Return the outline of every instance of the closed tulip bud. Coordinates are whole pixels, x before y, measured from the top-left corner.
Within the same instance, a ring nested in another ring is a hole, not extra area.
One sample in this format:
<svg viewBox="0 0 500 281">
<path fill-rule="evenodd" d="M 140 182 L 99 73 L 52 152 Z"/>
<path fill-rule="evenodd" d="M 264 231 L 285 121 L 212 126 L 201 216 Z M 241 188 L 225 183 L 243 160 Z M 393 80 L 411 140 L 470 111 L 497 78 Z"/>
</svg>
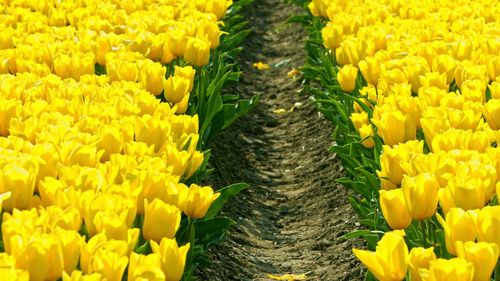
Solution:
<svg viewBox="0 0 500 281">
<path fill-rule="evenodd" d="M 197 38 L 188 38 L 187 48 L 183 58 L 192 65 L 200 67 L 208 64 L 209 60 L 210 52 L 210 42 Z"/>
<path fill-rule="evenodd" d="M 175 206 L 166 203 L 158 199 L 154 199 L 150 204 L 145 199 L 145 212 L 143 228 L 143 235 L 145 239 L 160 242 L 162 238 L 166 237 L 169 238 L 174 238 L 177 231 L 180 225 L 181 211 Z"/>
<path fill-rule="evenodd" d="M 434 252 L 434 248 L 432 247 L 427 249 L 420 247 L 415 248 L 411 249 L 409 259 L 409 267 L 410 279 L 413 281 L 423 281 L 419 273 L 419 269 L 429 269 L 431 262 L 436 261 L 436 256 Z"/>
<path fill-rule="evenodd" d="M 211 187 L 207 186 L 201 187 L 195 184 L 191 184 L 189 188 L 181 188 L 180 193 L 180 207 L 185 214 L 192 218 L 203 218 L 211 205 L 215 200 L 219 197 L 220 193 L 215 193 Z"/>
<path fill-rule="evenodd" d="M 340 47 L 343 37 L 343 27 L 340 25 L 336 25 L 329 22 L 322 30 L 323 45 L 327 48 L 333 51 L 337 48 Z"/>
<path fill-rule="evenodd" d="M 441 217 L 441 215 L 437 214 L 437 218 L 439 222 L 443 228 L 445 232 L 446 248 L 449 253 L 456 256 L 456 252 L 455 243 L 458 241 L 466 242 L 467 241 L 474 241 L 476 238 L 476 229 L 473 218 L 471 217 L 469 213 L 459 208 L 451 208 L 445 216 L 446 220 Z"/>
<path fill-rule="evenodd" d="M 337 64 L 342 66 L 345 65 L 349 64 L 349 59 L 346 53 L 343 48 L 340 47 L 335 50 L 335 56 Z"/>
<path fill-rule="evenodd" d="M 157 242 L 151 241 L 151 247 L 154 253 L 160 255 L 161 259 L 161 265 L 166 278 L 164 279 L 167 281 L 179 281 L 183 276 L 186 259 L 186 256 L 188 252 L 190 247 L 189 243 L 179 248 L 175 239 L 163 238 L 158 246 Z"/>
<path fill-rule="evenodd" d="M 454 78 L 456 65 L 455 59 L 451 56 L 447 54 L 441 54 L 434 58 L 432 62 L 432 70 L 435 72 L 442 73 L 446 74 L 446 83 L 450 85 Z"/>
<path fill-rule="evenodd" d="M 421 280 L 430 281 L 445 281 L 449 280 L 460 281 L 472 281 L 473 279 L 475 269 L 474 268 L 473 264 L 461 258 L 454 258 L 449 260 L 443 259 L 439 259 L 432 261 L 429 270 L 423 269 L 419 270 Z"/>
<path fill-rule="evenodd" d="M 58 237 L 61 247 L 63 255 L 64 265 L 64 272 L 71 272 L 75 270 L 78 264 L 80 256 L 81 249 L 85 242 L 84 238 L 79 235 L 77 231 L 65 230 L 61 228 L 56 228 L 53 233 Z"/>
<path fill-rule="evenodd" d="M 368 124 L 367 125 L 363 125 L 359 130 L 360 138 L 362 142 L 362 145 L 367 148 L 373 148 L 375 144 L 373 138 L 375 134 L 373 129 L 372 125 Z"/>
<path fill-rule="evenodd" d="M 377 85 L 381 70 L 381 61 L 376 57 L 368 57 L 361 61 L 360 61 L 358 66 L 361 72 L 367 83 L 374 85 Z"/>
<path fill-rule="evenodd" d="M 146 256 L 135 253 L 131 253 L 130 260 L 128 268 L 128 280 L 133 281 L 140 281 L 145 280 L 160 281 L 165 280 L 166 277 L 162 269 L 161 258 L 159 254 L 150 254 Z"/>
<path fill-rule="evenodd" d="M 454 201 L 454 206 L 459 207 L 465 210 L 480 209 L 485 205 L 485 201 L 486 191 L 482 184 L 481 179 L 477 177 L 456 177 L 448 182 L 448 187 L 451 195 Z"/>
<path fill-rule="evenodd" d="M 63 254 L 60 243 L 54 235 L 44 234 L 33 235 L 25 246 L 20 249 L 16 249 L 17 258 L 16 259 L 16 264 L 17 268 L 28 271 L 30 276 L 30 280 L 35 281 L 56 280 L 62 277 L 64 266 Z"/>
<path fill-rule="evenodd" d="M 403 237 L 405 232 L 400 230 L 396 230 L 391 232 L 386 232 L 382 238 L 377 244 L 376 251 L 374 252 L 364 250 L 354 249 L 353 250 L 354 255 L 359 259 L 378 280 L 387 281 L 403 280 L 406 274 L 409 258 L 408 249 Z"/>
<path fill-rule="evenodd" d="M 33 199 L 33 195 L 35 188 L 35 182 L 38 169 L 37 163 L 27 164 L 23 167 L 15 163 L 9 163 L 4 166 L 2 170 L 0 170 L 0 193 L 11 192 L 11 196 L 3 201 L 3 209 L 10 211 L 15 208 L 18 209 L 29 209 L 32 205 Z"/>
<path fill-rule="evenodd" d="M 350 65 L 346 65 L 341 68 L 337 75 L 337 80 L 340 85 L 341 89 L 345 92 L 352 92 L 356 87 L 356 81 L 358 72 L 358 68 L 355 67 L 349 64 Z"/>
<path fill-rule="evenodd" d="M 167 33 L 165 43 L 168 45 L 170 53 L 177 57 L 178 56 L 182 56 L 185 54 L 187 46 L 188 40 L 188 38 L 186 32 L 182 29 L 173 29 Z"/>
<path fill-rule="evenodd" d="M 379 191 L 380 197 L 380 204 L 383 215 L 391 229 L 397 230 L 401 230 L 407 228 L 411 223 L 411 218 L 406 206 L 403 193 L 401 189 L 394 189 L 389 191 L 381 190 Z"/>
<path fill-rule="evenodd" d="M 490 127 L 495 130 L 499 130 L 500 128 L 500 99 L 490 99 L 484 106 L 483 114 Z"/>
<path fill-rule="evenodd" d="M 175 104 L 176 106 L 176 114 L 184 114 L 187 110 L 189 102 L 190 95 L 189 93 L 185 95 L 181 101 Z"/>
<path fill-rule="evenodd" d="M 184 176 L 187 178 L 189 178 L 196 172 L 203 162 L 204 158 L 204 154 L 198 151 L 194 151 L 194 152 L 191 158 L 188 163 Z"/>
<path fill-rule="evenodd" d="M 191 80 L 187 79 L 188 78 L 174 76 L 170 76 L 165 82 L 164 89 L 164 95 L 166 100 L 175 104 L 180 102 L 188 95 L 190 86 Z"/>
<path fill-rule="evenodd" d="M 165 67 L 158 63 L 155 63 L 149 60 L 145 60 L 139 63 L 139 68 L 140 72 L 139 79 L 144 89 L 145 89 L 152 94 L 156 96 L 160 95 L 163 91 L 166 71 L 166 67 Z"/>
<path fill-rule="evenodd" d="M 433 216 L 436 210 L 438 201 L 438 194 L 439 184 L 435 176 L 429 173 L 422 173 L 414 177 L 405 177 L 402 182 L 402 188 L 407 208 L 411 217 L 416 220 L 424 220 Z"/>
<path fill-rule="evenodd" d="M 194 79 L 196 72 L 196 71 L 193 67 L 189 66 L 179 67 L 181 66 L 175 66 L 174 69 L 174 77 L 182 77 L 190 80 L 189 92 L 191 92 L 193 89 L 194 83 Z"/>
<path fill-rule="evenodd" d="M 479 211 L 477 218 L 477 224 L 478 240 L 481 241 L 497 244 L 500 248 L 500 235 L 497 234 L 500 233 L 500 206 L 487 206 Z"/>
<path fill-rule="evenodd" d="M 457 256 L 466 260 L 474 265 L 474 276 L 473 281 L 489 281 L 491 277 L 497 263 L 499 256 L 499 249 L 498 245 L 493 243 L 479 242 L 475 242 L 469 241 L 464 243 L 458 240 L 456 243 Z"/>
</svg>

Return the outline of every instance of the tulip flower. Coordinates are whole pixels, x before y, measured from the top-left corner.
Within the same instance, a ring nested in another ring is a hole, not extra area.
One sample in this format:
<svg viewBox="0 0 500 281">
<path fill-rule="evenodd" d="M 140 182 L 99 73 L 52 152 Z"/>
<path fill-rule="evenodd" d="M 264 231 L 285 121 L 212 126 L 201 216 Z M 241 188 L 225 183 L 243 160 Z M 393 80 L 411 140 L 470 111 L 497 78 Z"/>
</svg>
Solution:
<svg viewBox="0 0 500 281">
<path fill-rule="evenodd" d="M 104 280 L 101 274 L 99 273 L 93 273 L 88 275 L 84 275 L 81 271 L 75 270 L 71 272 L 71 275 L 65 272 L 63 272 L 62 281 L 102 281 Z"/>
<path fill-rule="evenodd" d="M 163 238 L 159 244 L 151 240 L 151 247 L 154 253 L 160 255 L 161 261 L 161 265 L 166 278 L 164 279 L 167 281 L 179 281 L 183 276 L 186 259 L 186 256 L 188 252 L 190 247 L 189 243 L 179 248 L 175 239 Z"/>
<path fill-rule="evenodd" d="M 430 88 L 434 87 L 440 89 L 446 90 L 448 89 L 447 78 L 446 73 L 440 74 L 442 73 L 431 72 L 427 72 L 429 73 L 426 73 L 422 76 L 420 76 L 420 82 L 423 88 Z"/>
<path fill-rule="evenodd" d="M 436 211 L 438 200 L 438 194 L 439 184 L 435 176 L 429 173 L 422 173 L 414 177 L 404 177 L 402 183 L 402 190 L 404 194 L 405 202 L 409 213 L 412 218 L 416 220 L 424 220 L 432 217 Z"/>
<path fill-rule="evenodd" d="M 343 36 L 343 27 L 340 25 L 335 25 L 330 22 L 322 29 L 322 31 L 323 45 L 331 50 L 335 50 L 336 48 L 340 47 L 340 43 L 342 42 Z"/>
<path fill-rule="evenodd" d="M 474 274 L 473 281 L 489 281 L 497 263 L 499 256 L 499 248 L 497 244 L 484 242 L 475 242 L 469 241 L 464 243 L 458 240 L 456 243 L 457 256 L 466 260 L 467 262 L 471 262 L 474 266 Z"/>
<path fill-rule="evenodd" d="M 453 206 L 459 207 L 465 210 L 480 209 L 485 205 L 486 199 L 485 201 L 486 191 L 484 187 L 483 187 L 481 179 L 477 177 L 471 175 L 468 177 L 457 177 L 449 181 L 447 187 L 454 202 Z"/>
<path fill-rule="evenodd" d="M 9 135 L 9 131 L 10 121 L 12 119 L 20 116 L 22 107 L 21 106 L 20 102 L 15 100 L 2 100 L 4 99 L 0 100 L 0 136 L 1 136 L 5 137 Z"/>
<path fill-rule="evenodd" d="M 392 147 L 385 145 L 383 147 L 383 152 L 380 158 L 381 171 L 377 171 L 377 174 L 381 181 L 382 187 L 384 189 L 392 189 L 401 184 L 403 177 L 405 173 L 403 169 L 404 164 L 410 160 L 410 154 L 415 153 L 423 153 L 423 142 L 419 141 L 411 141 L 404 144 L 402 144 Z"/>
<path fill-rule="evenodd" d="M 500 228 L 500 206 L 487 206 L 479 211 L 477 219 L 477 228 L 478 240 L 491 243 L 496 243 L 500 248 L 500 235 L 498 235 Z"/>
<path fill-rule="evenodd" d="M 460 281 L 472 281 L 473 279 L 475 269 L 472 263 L 468 262 L 464 259 L 460 258 L 454 258 L 447 260 L 443 259 L 439 259 L 432 261 L 429 270 L 423 269 L 419 270 L 421 280 L 438 281 L 445 281 L 449 280 Z"/>
<path fill-rule="evenodd" d="M 489 85 L 488 85 L 491 95 L 493 99 L 500 99 L 500 82 L 493 82 Z"/>
<path fill-rule="evenodd" d="M 98 233 L 100 232 L 104 233 L 110 239 L 121 240 L 126 241 L 128 234 L 128 228 L 124 216 L 127 213 L 118 214 L 113 210 L 108 210 L 102 211 L 98 211 L 93 218 L 93 222 L 95 226 Z"/>
<path fill-rule="evenodd" d="M 352 113 L 350 117 L 351 122 L 352 122 L 354 127 L 357 132 L 359 132 L 359 130 L 363 125 L 367 125 L 371 123 L 369 123 L 369 118 L 367 113 L 363 111 L 364 112 L 358 113 Z"/>
<path fill-rule="evenodd" d="M 411 224 L 411 218 L 409 214 L 405 203 L 403 191 L 400 189 L 394 189 L 389 191 L 381 190 L 379 191 L 380 197 L 380 204 L 383 215 L 390 227 L 395 230 L 399 230 L 404 229 Z"/>
<path fill-rule="evenodd" d="M 432 64 L 432 70 L 435 72 L 442 73 L 446 74 L 446 83 L 450 85 L 454 78 L 456 65 L 455 59 L 451 56 L 447 54 L 441 54 L 443 55 L 439 55 L 433 59 Z"/>
<path fill-rule="evenodd" d="M 379 281 L 388 281 L 403 280 L 406 274 L 409 258 L 408 249 L 403 237 L 405 232 L 398 230 L 394 231 L 385 233 L 381 240 L 378 243 L 375 252 L 367 251 L 365 250 L 353 249 L 354 254 L 368 269 Z"/>
<path fill-rule="evenodd" d="M 350 65 L 344 65 L 337 74 L 337 80 L 341 88 L 344 92 L 352 92 L 356 87 L 356 81 L 358 72 L 358 68 L 355 67 L 349 64 Z"/>
<path fill-rule="evenodd" d="M 188 38 L 185 30 L 181 29 L 174 29 L 167 33 L 165 40 L 165 44 L 167 44 L 169 48 L 170 54 L 171 52 L 175 57 L 182 56 L 185 54 L 188 42 Z"/>
<path fill-rule="evenodd" d="M 185 114 L 187 110 L 190 96 L 189 92 L 188 94 L 186 94 L 180 102 L 175 104 L 176 108 L 176 114 Z"/>
<path fill-rule="evenodd" d="M 200 67 L 205 65 L 209 63 L 210 47 L 210 42 L 201 39 L 195 38 L 188 38 L 187 48 L 183 58 L 192 65 Z"/>
<path fill-rule="evenodd" d="M 84 238 L 80 236 L 78 232 L 69 230 L 65 230 L 61 228 L 57 228 L 53 233 L 58 237 L 61 248 L 63 254 L 64 266 L 64 272 L 70 272 L 74 271 L 77 267 L 79 261 L 81 249 L 85 242 Z"/>
<path fill-rule="evenodd" d="M 163 91 L 164 84 L 166 71 L 166 67 L 165 67 L 158 63 L 155 63 L 149 60 L 146 60 L 139 63 L 139 80 L 142 85 L 147 91 L 156 96 L 160 95 Z"/>
<path fill-rule="evenodd" d="M 416 121 L 406 116 L 400 111 L 387 111 L 380 114 L 380 116 L 375 117 L 371 120 L 373 124 L 377 127 L 377 132 L 382 138 L 385 144 L 391 146 L 407 141 L 416 139 Z"/>
<path fill-rule="evenodd" d="M 193 90 L 195 73 L 196 73 L 195 69 L 190 66 L 178 67 L 180 66 L 174 66 L 174 77 L 182 77 L 187 79 L 190 80 L 190 83 L 188 92 L 191 92 Z"/>
<path fill-rule="evenodd" d="M 451 208 L 446 215 L 446 221 L 440 214 L 436 214 L 438 220 L 445 232 L 446 248 L 449 253 L 456 256 L 456 252 L 455 243 L 458 241 L 466 242 L 467 241 L 474 241 L 477 236 L 476 231 L 476 227 L 473 218 L 467 212 L 462 209 L 458 208 Z"/>
<path fill-rule="evenodd" d="M 495 130 L 499 130 L 500 128 L 500 99 L 491 99 L 484 105 L 484 109 L 483 113 L 486 120 L 491 128 Z"/>
<path fill-rule="evenodd" d="M 16 262 L 17 268 L 28 271 L 30 278 L 28 279 L 35 281 L 56 280 L 62 277 L 64 266 L 63 254 L 60 243 L 54 235 L 46 234 L 38 234 L 31 237 L 28 243 L 19 249 L 13 249 L 16 253 Z"/>
<path fill-rule="evenodd" d="M 419 273 L 419 269 L 424 269 L 428 270 L 432 262 L 436 260 L 436 256 L 434 252 L 434 248 L 432 247 L 427 249 L 420 247 L 416 247 L 411 249 L 409 257 L 409 267 L 410 279 L 413 281 L 423 281 Z"/>
<path fill-rule="evenodd" d="M 165 81 L 164 88 L 164 95 L 166 100 L 173 103 L 178 103 L 182 101 L 189 92 L 191 80 L 188 79 L 181 76 L 177 77 L 178 76 L 171 76 Z"/>
<path fill-rule="evenodd" d="M 221 34 L 223 34 L 220 30 L 218 25 L 216 22 L 208 20 L 202 20 L 200 23 L 199 21 L 196 32 L 196 37 L 201 38 L 206 38 L 210 43 L 210 49 L 214 49 L 218 47 L 220 43 L 220 38 Z"/>
<path fill-rule="evenodd" d="M 213 189 L 209 186 L 205 186 L 201 187 L 195 184 L 191 184 L 189 188 L 184 187 L 180 189 L 180 209 L 187 215 L 192 218 L 203 218 L 211 205 L 215 200 L 219 197 L 220 193 L 214 193 Z M 183 187 L 180 184 L 179 187 Z"/>
<path fill-rule="evenodd" d="M 373 129 L 372 125 L 368 124 L 364 125 L 363 124 L 359 130 L 360 138 L 362 141 L 362 145 L 367 148 L 373 148 L 375 145 L 373 138 L 375 134 Z"/>
<path fill-rule="evenodd" d="M 156 281 L 160 281 L 165 280 L 166 277 L 162 269 L 161 264 L 161 258 L 159 254 L 150 254 L 146 256 L 135 253 L 132 253 L 130 257 L 130 262 L 128 268 L 128 280 L 132 281 L 149 280 Z"/>
<path fill-rule="evenodd" d="M 376 57 L 368 57 L 361 61 L 360 60 L 358 67 L 367 83 L 374 85 L 377 85 L 380 76 L 381 68 L 381 61 Z"/>
<path fill-rule="evenodd" d="M 143 228 L 143 235 L 145 239 L 160 242 L 162 238 L 166 237 L 169 238 L 174 238 L 177 231 L 180 225 L 181 215 L 181 211 L 175 206 L 166 203 L 158 199 L 154 199 L 150 204 L 145 199 L 145 212 Z"/>
<path fill-rule="evenodd" d="M 25 164 L 27 165 L 20 166 L 16 163 L 12 163 L 6 164 L 0 172 L 0 179 L 3 179 L 2 185 L 0 185 L 0 193 L 10 192 L 11 196 L 3 201 L 3 209 L 11 212 L 13 208 L 20 209 L 27 209 L 31 207 L 33 199 L 33 194 L 35 187 L 35 183 L 38 167 L 36 163 L 30 161 Z"/>
</svg>

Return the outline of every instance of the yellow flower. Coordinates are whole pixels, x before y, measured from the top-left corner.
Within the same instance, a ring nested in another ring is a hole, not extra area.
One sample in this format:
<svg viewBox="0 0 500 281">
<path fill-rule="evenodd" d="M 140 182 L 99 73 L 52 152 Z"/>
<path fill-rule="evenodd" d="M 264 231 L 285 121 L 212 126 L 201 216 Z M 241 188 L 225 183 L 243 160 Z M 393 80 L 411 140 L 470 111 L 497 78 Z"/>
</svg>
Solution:
<svg viewBox="0 0 500 281">
<path fill-rule="evenodd" d="M 194 79 L 196 72 L 196 71 L 193 67 L 189 66 L 180 67 L 178 66 L 174 66 L 174 77 L 182 77 L 187 79 L 190 81 L 189 88 L 188 92 L 191 92 L 193 89 L 194 83 Z"/>
<path fill-rule="evenodd" d="M 144 280 L 161 281 L 166 279 L 165 275 L 162 269 L 161 258 L 159 254 L 150 254 L 146 256 L 135 253 L 132 253 L 130 257 L 130 262 L 128 268 L 128 280 L 133 281 L 146 281 Z"/>
<path fill-rule="evenodd" d="M 354 127 L 358 133 L 359 131 L 359 129 L 364 125 L 368 125 L 370 124 L 369 121 L 368 113 L 364 112 L 358 113 L 351 113 L 350 119 L 354 126 Z"/>
<path fill-rule="evenodd" d="M 435 57 L 434 58 L 432 62 L 432 70 L 435 72 L 442 73 L 446 74 L 446 83 L 449 84 L 453 81 L 455 73 L 456 64 L 455 59 L 451 56 L 447 54 L 442 54 Z"/>
<path fill-rule="evenodd" d="M 352 92 L 356 87 L 356 81 L 358 72 L 358 68 L 355 67 L 349 64 L 342 67 L 337 74 L 337 80 L 340 85 L 341 89 L 345 92 Z"/>
<path fill-rule="evenodd" d="M 483 114 L 490 127 L 495 130 L 499 130 L 500 128 L 500 99 L 490 99 L 484 106 Z"/>
<path fill-rule="evenodd" d="M 147 91 L 156 96 L 160 95 L 163 91 L 166 72 L 166 67 L 158 63 L 153 62 L 149 60 L 145 60 L 140 62 L 139 63 L 139 80 L 142 85 Z"/>
<path fill-rule="evenodd" d="M 87 275 L 85 275 L 80 271 L 75 270 L 71 272 L 71 275 L 68 275 L 68 273 L 64 272 L 62 278 L 63 281 L 102 281 L 103 279 L 101 274 L 99 273 L 94 273 Z"/>
<path fill-rule="evenodd" d="M 180 225 L 181 211 L 175 206 L 166 203 L 158 199 L 154 199 L 150 204 L 145 199 L 145 212 L 143 228 L 143 235 L 145 239 L 160 242 L 162 238 L 166 237 L 169 238 L 174 238 L 177 231 Z"/>
<path fill-rule="evenodd" d="M 219 197 L 220 193 L 215 193 L 211 187 L 207 186 L 201 187 L 195 184 L 191 184 L 189 188 L 181 188 L 180 203 L 180 207 L 185 214 L 192 218 L 203 218 L 211 205 L 215 200 Z"/>
<path fill-rule="evenodd" d="M 121 240 L 126 241 L 128 236 L 128 228 L 126 222 L 126 213 L 118 214 L 113 210 L 109 209 L 104 211 L 98 211 L 93 218 L 93 222 L 96 228 L 96 231 L 104 233 L 109 239 Z"/>
<path fill-rule="evenodd" d="M 25 165 L 21 166 L 17 163 L 7 163 L 0 172 L 0 193 L 11 192 L 11 196 L 3 201 L 3 209 L 10 211 L 14 208 L 23 210 L 31 207 L 33 200 L 33 193 L 35 189 L 35 185 L 36 175 L 38 171 L 38 167 L 36 163 L 27 161 Z"/>
<path fill-rule="evenodd" d="M 30 276 L 30 280 L 36 281 L 55 280 L 61 278 L 64 266 L 63 254 L 60 243 L 54 235 L 44 234 L 38 234 L 31 237 L 28 243 L 19 249 L 13 249 L 16 253 L 17 256 L 16 261 L 17 268 L 28 271 Z"/>
<path fill-rule="evenodd" d="M 419 269 L 421 280 L 428 281 L 445 281 L 449 280 L 460 281 L 472 281 L 475 270 L 473 264 L 461 258 L 454 258 L 449 260 L 439 259 L 432 261 L 429 270 L 423 269 Z"/>
<path fill-rule="evenodd" d="M 415 248 L 411 249 L 409 259 L 409 267 L 410 279 L 413 281 L 422 281 L 419 272 L 420 269 L 429 269 L 431 262 L 436 261 L 436 256 L 434 252 L 434 248 L 432 247 L 427 249 L 420 247 Z"/>
<path fill-rule="evenodd" d="M 185 54 L 188 42 L 188 38 L 185 30 L 177 28 L 177 29 L 170 30 L 166 35 L 165 42 L 166 45 L 168 45 L 170 53 L 177 57 L 179 56 L 183 56 Z"/>
<path fill-rule="evenodd" d="M 473 281 L 489 281 L 497 263 L 499 256 L 499 248 L 497 244 L 484 242 L 477 242 L 468 241 L 464 243 L 458 240 L 456 243 L 457 256 L 466 260 L 474 265 L 474 276 Z"/>
<path fill-rule="evenodd" d="M 0 136 L 1 136 L 5 137 L 9 135 L 10 120 L 17 117 L 20 117 L 22 108 L 21 103 L 18 101 L 14 100 L 10 99 L 12 100 L 0 100 Z"/>
<path fill-rule="evenodd" d="M 453 255 L 456 255 L 456 251 L 455 244 L 458 241 L 474 241 L 476 238 L 476 227 L 472 218 L 469 213 L 459 208 L 451 208 L 446 215 L 446 220 L 438 214 L 436 214 L 438 220 L 445 232 L 446 247 L 448 252 Z"/>
<path fill-rule="evenodd" d="M 479 211 L 477 219 L 477 226 L 478 240 L 491 243 L 496 243 L 500 248 L 500 235 L 497 234 L 500 233 L 500 206 L 487 206 Z"/>
<path fill-rule="evenodd" d="M 342 41 L 343 37 L 343 27 L 340 25 L 336 25 L 330 22 L 327 23 L 327 24 L 322 30 L 323 45 L 331 50 L 334 50 L 339 47 Z"/>
<path fill-rule="evenodd" d="M 1 194 L 0 195 L 0 213 L 2 210 L 3 201 L 7 199 L 11 196 L 11 192 L 6 192 Z"/>
<path fill-rule="evenodd" d="M 372 122 L 377 128 L 377 134 L 380 135 L 386 145 L 392 146 L 407 141 L 416 139 L 416 120 L 414 120 L 408 116 L 405 116 L 401 111 L 395 110 L 382 112 L 378 117 L 374 113 L 374 118 L 372 118 Z"/>
<path fill-rule="evenodd" d="M 56 228 L 53 232 L 58 238 L 60 243 L 63 255 L 64 265 L 64 272 L 71 272 L 75 270 L 78 264 L 80 256 L 81 249 L 85 242 L 84 238 L 79 235 L 77 231 L 65 230 L 61 228 Z"/>
<path fill-rule="evenodd" d="M 164 88 L 164 95 L 166 100 L 175 104 L 181 102 L 189 93 L 190 86 L 191 80 L 181 76 L 171 76 L 165 81 Z"/>
<path fill-rule="evenodd" d="M 447 187 L 453 200 L 453 205 L 461 208 L 465 210 L 480 209 L 485 205 L 486 191 L 482 184 L 481 179 L 477 177 L 472 175 L 468 175 L 467 177 L 461 176 L 456 177 L 449 181 Z"/>
<path fill-rule="evenodd" d="M 183 58 L 192 65 L 200 67 L 205 65 L 209 63 L 210 49 L 210 42 L 197 38 L 188 38 L 187 48 Z"/>
<path fill-rule="evenodd" d="M 383 152 L 380 157 L 380 161 L 381 171 L 377 171 L 377 175 L 381 181 L 382 188 L 387 190 L 392 189 L 399 185 L 402 181 L 403 177 L 405 174 L 403 167 L 404 163 L 410 161 L 410 154 L 419 154 L 423 153 L 423 142 L 419 141 L 412 141 L 392 147 L 385 145 L 383 147 Z"/>
<path fill-rule="evenodd" d="M 489 87 L 491 95 L 493 99 L 500 99 L 500 82 L 493 82 L 487 87 Z"/>
<path fill-rule="evenodd" d="M 189 243 L 179 248 L 175 239 L 163 238 L 158 246 L 157 242 L 151 241 L 151 247 L 154 253 L 160 255 L 161 259 L 161 265 L 166 278 L 164 279 L 167 281 L 179 281 L 182 277 L 184 272 L 184 268 L 186 260 L 186 256 L 188 252 L 190 247 Z"/>
<path fill-rule="evenodd" d="M 367 83 L 374 85 L 377 85 L 381 70 L 381 60 L 376 57 L 368 57 L 364 60 L 360 61 L 358 67 Z"/>
<path fill-rule="evenodd" d="M 219 28 L 218 24 L 216 22 L 208 20 L 200 20 L 202 21 L 198 23 L 196 31 L 196 37 L 201 38 L 206 38 L 210 43 L 210 48 L 213 49 L 218 47 L 220 43 L 220 36 L 222 33 Z"/>
<path fill-rule="evenodd" d="M 435 176 L 429 173 L 421 173 L 416 176 L 412 177 L 407 176 L 403 178 L 402 185 L 406 206 L 411 217 L 416 220 L 424 220 L 432 217 L 436 211 L 438 200 L 438 194 L 439 184 Z"/>
<path fill-rule="evenodd" d="M 394 189 L 389 191 L 383 190 L 379 190 L 380 198 L 380 204 L 383 215 L 390 227 L 395 230 L 399 230 L 404 229 L 411 224 L 411 218 L 406 206 L 402 189 Z"/>
<path fill-rule="evenodd" d="M 403 280 L 406 274 L 409 260 L 409 256 L 408 249 L 403 237 L 404 235 L 404 231 L 396 230 L 394 231 L 385 233 L 381 240 L 378 243 L 375 252 L 367 251 L 365 250 L 353 249 L 354 254 L 368 269 L 379 281 L 390 281 Z"/>
<path fill-rule="evenodd" d="M 362 125 L 360 129 L 359 130 L 360 138 L 362 141 L 363 146 L 367 148 L 373 148 L 375 144 L 373 138 L 375 134 L 372 125 L 368 124 L 367 124 L 366 125 Z"/>
<path fill-rule="evenodd" d="M 101 273 L 103 277 L 110 281 L 121 281 L 128 263 L 128 259 L 126 256 L 122 256 L 115 252 L 111 251 L 107 251 L 103 249 L 101 249 L 93 253 L 91 271 Z"/>
<path fill-rule="evenodd" d="M 187 110 L 190 96 L 189 92 L 188 94 L 185 95 L 181 101 L 175 104 L 176 108 L 176 114 L 185 114 Z"/>
</svg>

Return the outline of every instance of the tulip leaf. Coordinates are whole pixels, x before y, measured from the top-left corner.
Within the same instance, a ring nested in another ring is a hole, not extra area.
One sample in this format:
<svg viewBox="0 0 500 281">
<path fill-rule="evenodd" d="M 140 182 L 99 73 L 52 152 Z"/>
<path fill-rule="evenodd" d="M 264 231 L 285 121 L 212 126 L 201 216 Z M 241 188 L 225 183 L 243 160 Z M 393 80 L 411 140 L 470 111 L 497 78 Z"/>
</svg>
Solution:
<svg viewBox="0 0 500 281">
<path fill-rule="evenodd" d="M 152 252 L 149 240 L 144 243 L 144 244 L 140 246 L 133 250 L 137 253 L 140 254 L 146 255 Z"/>
<path fill-rule="evenodd" d="M 194 223 L 196 230 L 196 240 L 200 242 L 207 248 L 212 244 L 220 242 L 224 236 L 226 232 L 232 225 L 236 224 L 236 222 L 226 217 L 219 217 L 206 220 L 199 220 Z"/>
<path fill-rule="evenodd" d="M 209 220 L 215 217 L 220 211 L 226 202 L 232 197 L 236 195 L 249 187 L 249 185 L 245 183 L 236 183 L 223 188 L 218 191 L 220 195 L 212 204 L 205 216 L 205 220 Z"/>
</svg>

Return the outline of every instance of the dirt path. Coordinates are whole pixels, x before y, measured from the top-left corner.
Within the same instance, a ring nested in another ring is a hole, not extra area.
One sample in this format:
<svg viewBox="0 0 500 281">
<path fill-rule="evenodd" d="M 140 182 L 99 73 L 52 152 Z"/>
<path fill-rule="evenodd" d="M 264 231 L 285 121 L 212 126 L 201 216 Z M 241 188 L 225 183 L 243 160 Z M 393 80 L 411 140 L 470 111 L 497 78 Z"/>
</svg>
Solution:
<svg viewBox="0 0 500 281">
<path fill-rule="evenodd" d="M 244 13 L 254 32 L 246 42 L 245 49 L 240 62 L 244 73 L 241 83 L 231 89 L 242 96 L 261 95 L 261 104 L 249 114 L 241 119 L 216 140 L 211 165 L 217 170 L 210 182 L 218 187 L 237 182 L 246 182 L 252 187 L 227 204 L 224 213 L 238 222 L 223 243 L 210 252 L 213 265 L 198 272 L 201 280 L 266 280 L 266 274 L 306 273 L 309 280 L 363 280 L 359 264 L 352 258 L 353 241 L 342 241 L 337 238 L 356 228 L 355 224 L 356 218 L 347 200 L 347 191 L 333 181 L 342 174 L 340 162 L 328 149 L 332 142 L 330 136 L 332 129 L 328 122 L 319 116 L 307 95 L 298 95 L 301 86 L 299 81 L 287 78 L 287 72 L 304 62 L 303 41 L 306 36 L 300 26 L 288 26 L 283 23 L 291 16 L 301 12 L 299 8 L 285 3 L 285 0 L 256 0 Z M 262 61 L 271 65 L 271 71 L 259 71 L 253 68 L 252 63 Z M 291 112 L 276 114 L 273 110 L 282 108 L 288 111 L 295 105 L 303 105 Z"/>
</svg>

